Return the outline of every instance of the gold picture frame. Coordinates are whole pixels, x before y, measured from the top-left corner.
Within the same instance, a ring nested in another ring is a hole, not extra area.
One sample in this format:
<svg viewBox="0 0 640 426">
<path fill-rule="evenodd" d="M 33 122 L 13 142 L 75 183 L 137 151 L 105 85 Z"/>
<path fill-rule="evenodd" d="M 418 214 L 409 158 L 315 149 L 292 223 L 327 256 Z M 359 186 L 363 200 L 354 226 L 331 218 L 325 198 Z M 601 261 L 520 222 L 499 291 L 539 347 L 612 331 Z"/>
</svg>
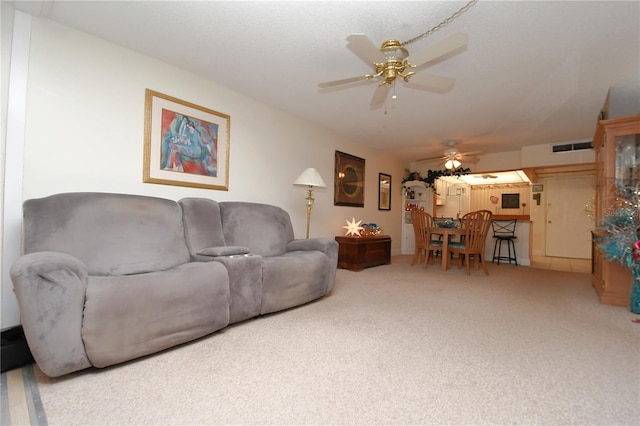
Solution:
<svg viewBox="0 0 640 426">
<path fill-rule="evenodd" d="M 230 116 L 216 111 L 193 104 L 146 88 L 145 98 L 144 162 L 143 167 L 143 182 L 220 190 L 228 190 L 230 132 Z"/>
<path fill-rule="evenodd" d="M 335 165 L 334 188 L 334 205 L 341 206 L 364 207 L 365 160 L 361 158 L 348 154 L 339 151 L 335 151 Z"/>
</svg>

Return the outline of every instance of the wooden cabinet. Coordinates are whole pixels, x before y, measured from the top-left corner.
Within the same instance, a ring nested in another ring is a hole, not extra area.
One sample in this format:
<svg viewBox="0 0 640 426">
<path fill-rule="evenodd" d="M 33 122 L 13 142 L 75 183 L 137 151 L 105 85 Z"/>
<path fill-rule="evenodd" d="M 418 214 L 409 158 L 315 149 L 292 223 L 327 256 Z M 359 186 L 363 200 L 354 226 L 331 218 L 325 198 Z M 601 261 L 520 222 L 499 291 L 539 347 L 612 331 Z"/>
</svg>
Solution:
<svg viewBox="0 0 640 426">
<path fill-rule="evenodd" d="M 352 236 L 334 237 L 339 244 L 338 263 L 338 268 L 347 269 L 354 271 L 360 271 L 365 268 L 379 265 L 390 264 L 391 246 L 391 238 L 382 234 L 381 236 L 365 237 L 350 237 Z"/>
<path fill-rule="evenodd" d="M 596 224 L 601 223 L 602 219 L 616 211 L 616 186 L 621 185 L 628 187 L 640 184 L 640 115 L 606 120 L 601 120 L 597 126 L 593 141 L 596 157 Z M 602 231 L 596 230 L 593 234 L 594 240 L 592 252 L 593 272 L 592 283 L 600 298 L 601 303 L 611 305 L 628 307 L 631 281 L 631 274 L 629 270 L 617 262 L 612 262 L 605 259 L 604 255 L 595 242 Z"/>
<path fill-rule="evenodd" d="M 604 253 L 597 247 L 597 243 L 594 240 L 592 254 L 592 284 L 598 294 L 602 304 L 624 307 L 628 307 L 630 300 L 630 287 L 632 280 L 630 270 L 619 263 L 609 261 L 604 258 Z M 598 237 L 600 233 L 594 230 L 594 239 Z"/>
</svg>

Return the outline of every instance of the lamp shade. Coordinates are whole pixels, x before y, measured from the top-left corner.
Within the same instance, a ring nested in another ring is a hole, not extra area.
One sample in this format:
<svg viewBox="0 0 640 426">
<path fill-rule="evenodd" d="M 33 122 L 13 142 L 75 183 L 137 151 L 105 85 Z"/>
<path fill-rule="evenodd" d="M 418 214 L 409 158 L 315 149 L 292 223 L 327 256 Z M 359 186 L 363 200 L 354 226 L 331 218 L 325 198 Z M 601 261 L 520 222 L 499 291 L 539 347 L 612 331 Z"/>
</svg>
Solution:
<svg viewBox="0 0 640 426">
<path fill-rule="evenodd" d="M 326 188 L 326 184 L 318 172 L 315 168 L 308 168 L 304 171 L 303 171 L 293 183 L 293 185 Z"/>
</svg>

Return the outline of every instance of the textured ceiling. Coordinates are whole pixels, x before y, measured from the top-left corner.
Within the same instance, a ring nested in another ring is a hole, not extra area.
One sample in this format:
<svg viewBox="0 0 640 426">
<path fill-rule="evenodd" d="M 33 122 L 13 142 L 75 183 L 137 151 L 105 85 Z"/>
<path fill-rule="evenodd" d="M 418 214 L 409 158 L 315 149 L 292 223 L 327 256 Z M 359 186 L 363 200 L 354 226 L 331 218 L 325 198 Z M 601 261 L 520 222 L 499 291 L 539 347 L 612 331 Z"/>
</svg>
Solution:
<svg viewBox="0 0 640 426">
<path fill-rule="evenodd" d="M 390 37 L 404 42 L 435 26 L 464 5 L 466 1 L 294 2 L 199 1 L 195 2 L 122 1 L 118 2 L 80 1 L 13 2 L 18 9 L 88 32 L 190 71 L 277 108 L 312 121 L 378 149 L 387 150 L 407 161 L 441 155 L 446 139 L 460 140 L 460 151 L 498 152 L 516 150 L 522 146 L 590 139 L 609 87 L 640 85 L 640 1 L 491 1 L 481 0 L 455 20 L 430 36 L 407 45 L 410 54 L 459 31 L 470 37 L 465 51 L 420 71 L 456 78 L 455 88 L 446 93 L 424 92 L 396 84 L 397 100 L 388 99 L 386 107 L 371 111 L 369 103 L 377 84 L 373 82 L 353 84 L 335 90 L 319 91 L 317 83 L 371 73 L 371 68 L 346 47 L 346 38 L 353 33 L 365 33 L 377 46 Z"/>
</svg>

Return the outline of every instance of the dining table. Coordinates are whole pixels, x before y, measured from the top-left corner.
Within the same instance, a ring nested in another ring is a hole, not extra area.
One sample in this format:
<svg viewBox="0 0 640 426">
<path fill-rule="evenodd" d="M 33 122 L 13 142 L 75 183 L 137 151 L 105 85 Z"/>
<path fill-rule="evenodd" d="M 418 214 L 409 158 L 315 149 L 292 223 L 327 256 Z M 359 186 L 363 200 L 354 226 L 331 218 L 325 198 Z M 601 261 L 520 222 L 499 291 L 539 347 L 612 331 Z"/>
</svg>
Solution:
<svg viewBox="0 0 640 426">
<path fill-rule="evenodd" d="M 442 235 L 443 246 L 442 247 L 442 270 L 445 271 L 448 269 L 449 264 L 448 245 L 450 241 L 452 236 L 460 236 L 465 235 L 465 229 L 461 227 L 457 226 L 437 226 L 432 229 L 431 234 Z"/>
</svg>

